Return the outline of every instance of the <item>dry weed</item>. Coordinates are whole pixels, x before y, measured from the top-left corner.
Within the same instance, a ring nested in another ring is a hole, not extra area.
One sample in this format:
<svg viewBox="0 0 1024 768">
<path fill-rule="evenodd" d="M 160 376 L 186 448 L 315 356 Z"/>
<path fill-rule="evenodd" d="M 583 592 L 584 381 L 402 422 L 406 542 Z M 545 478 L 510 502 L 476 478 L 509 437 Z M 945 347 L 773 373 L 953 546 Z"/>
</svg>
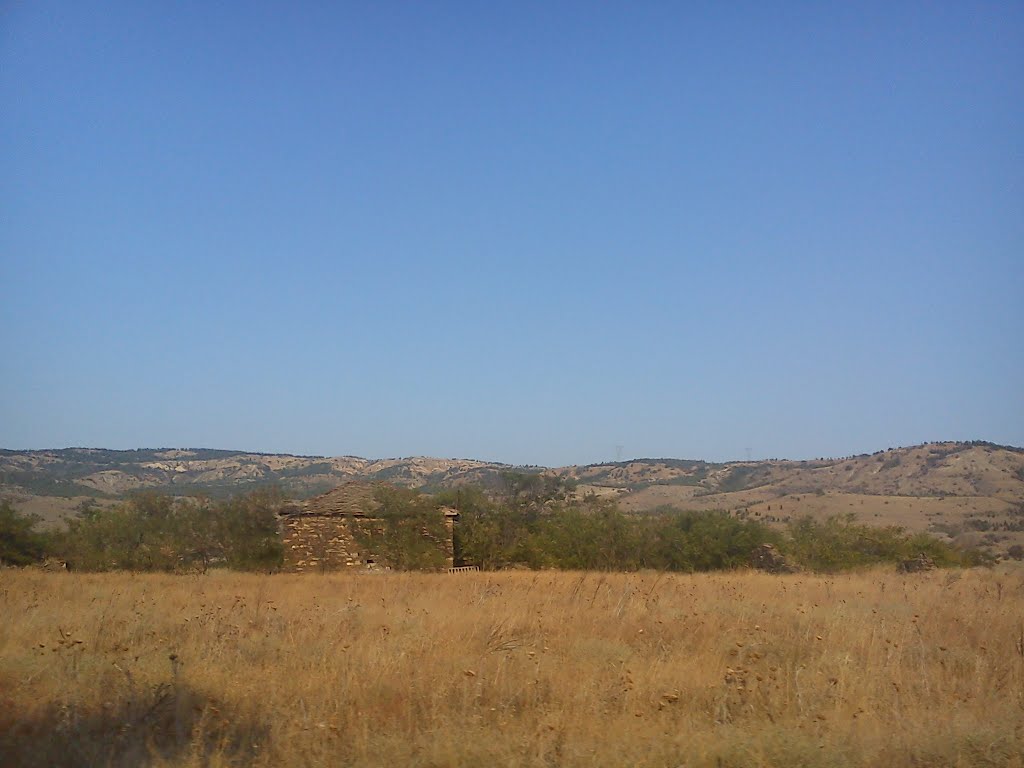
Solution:
<svg viewBox="0 0 1024 768">
<path fill-rule="evenodd" d="M 0 764 L 51 766 L 312 766 L 316 765 L 703 766 L 1021 766 L 1024 743 L 1024 583 L 1020 571 L 979 571 L 902 576 L 880 571 L 837 577 L 746 573 L 701 575 L 562 573 L 507 573 L 267 576 L 221 573 L 198 576 L 53 574 L 0 570 Z"/>
</svg>

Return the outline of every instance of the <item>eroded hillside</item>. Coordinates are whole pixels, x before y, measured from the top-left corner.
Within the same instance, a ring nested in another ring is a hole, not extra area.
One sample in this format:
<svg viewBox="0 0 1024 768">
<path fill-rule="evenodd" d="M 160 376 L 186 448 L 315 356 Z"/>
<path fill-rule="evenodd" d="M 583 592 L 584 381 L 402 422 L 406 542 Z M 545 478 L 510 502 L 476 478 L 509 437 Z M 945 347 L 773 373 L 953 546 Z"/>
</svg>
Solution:
<svg viewBox="0 0 1024 768">
<path fill-rule="evenodd" d="M 149 489 L 181 495 L 204 494 L 222 496 L 271 484 L 279 485 L 290 497 L 305 498 L 352 479 L 381 480 L 404 486 L 432 490 L 472 483 L 500 492 L 507 472 L 532 472 L 555 475 L 576 484 L 578 494 L 591 493 L 616 499 L 624 510 L 641 513 L 666 505 L 691 509 L 720 509 L 777 524 L 802 515 L 851 514 L 865 522 L 902 525 L 911 529 L 931 531 L 999 551 L 1024 542 L 1024 449 L 981 443 L 944 442 L 888 450 L 869 455 L 807 461 L 774 460 L 722 463 L 673 459 L 648 459 L 561 468 L 522 468 L 473 460 L 420 457 L 371 460 L 353 456 L 319 457 L 202 449 L 133 450 L 71 449 L 32 451 L 0 450 L 0 491 L 20 508 L 53 520 L 71 513 L 82 499 L 113 500 L 130 492 Z"/>
</svg>

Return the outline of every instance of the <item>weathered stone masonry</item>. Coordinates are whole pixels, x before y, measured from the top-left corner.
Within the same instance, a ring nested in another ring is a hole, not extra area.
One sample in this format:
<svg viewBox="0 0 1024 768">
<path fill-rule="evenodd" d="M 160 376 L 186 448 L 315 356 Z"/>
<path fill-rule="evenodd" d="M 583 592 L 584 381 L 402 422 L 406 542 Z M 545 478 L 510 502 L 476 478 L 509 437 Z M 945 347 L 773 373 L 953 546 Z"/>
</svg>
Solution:
<svg viewBox="0 0 1024 768">
<path fill-rule="evenodd" d="M 300 504 L 292 504 L 281 511 L 280 524 L 284 548 L 284 569 L 295 572 L 341 570 L 349 568 L 388 568 L 391 564 L 372 550 L 372 539 L 385 536 L 385 528 L 380 519 L 374 516 L 378 505 L 374 497 L 375 485 L 351 482 Z M 440 541 L 434 540 L 445 553 L 448 567 L 453 566 L 455 510 L 446 510 L 438 512 L 445 515 L 445 538 Z"/>
<path fill-rule="evenodd" d="M 361 551 L 352 529 L 359 528 L 369 534 L 368 528 L 374 524 L 372 520 L 333 516 L 301 514 L 286 517 L 282 520 L 285 568 L 294 571 L 319 570 L 335 570 L 351 566 L 383 565 L 373 553 Z"/>
</svg>

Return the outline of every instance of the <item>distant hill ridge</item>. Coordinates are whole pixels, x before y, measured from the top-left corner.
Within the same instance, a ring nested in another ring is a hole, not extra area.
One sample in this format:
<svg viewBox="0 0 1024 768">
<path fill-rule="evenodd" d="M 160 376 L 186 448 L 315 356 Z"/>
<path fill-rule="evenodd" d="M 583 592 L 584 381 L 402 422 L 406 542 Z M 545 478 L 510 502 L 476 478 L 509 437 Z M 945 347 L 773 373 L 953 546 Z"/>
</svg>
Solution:
<svg viewBox="0 0 1024 768">
<path fill-rule="evenodd" d="M 1024 449 L 976 441 L 930 443 L 841 458 L 718 462 L 665 458 L 650 458 L 555 468 L 517 466 L 476 460 L 421 457 L 381 459 L 289 455 L 213 449 L 143 449 L 122 451 L 86 448 L 25 451 L 0 449 L 0 497 L 10 499 L 20 511 L 37 514 L 51 524 L 73 513 L 87 497 L 106 505 L 131 492 L 151 490 L 182 496 L 203 494 L 222 497 L 274 484 L 294 499 L 307 498 L 353 480 L 381 482 L 433 491 L 470 483 L 501 494 L 509 472 L 541 473 L 571 481 L 579 495 L 591 494 L 615 501 L 623 511 L 646 515 L 666 506 L 685 509 L 714 509 L 776 525 L 807 515 L 820 519 L 834 515 L 850 515 L 862 522 L 930 531 L 964 544 L 982 546 L 997 554 L 1024 551 Z"/>
<path fill-rule="evenodd" d="M 179 494 L 196 493 L 222 495 L 258 485 L 279 484 L 292 496 L 307 497 L 353 479 L 386 481 L 403 486 L 433 489 L 471 483 L 492 486 L 508 471 L 552 473 L 599 492 L 613 490 L 623 497 L 654 486 L 690 488 L 683 496 L 704 497 L 770 487 L 787 493 L 840 492 L 874 495 L 981 495 L 1012 499 L 1024 499 L 1024 449 L 977 441 L 932 443 L 841 458 L 804 461 L 777 459 L 717 463 L 698 460 L 648 458 L 556 468 L 524 467 L 474 460 L 424 457 L 369 459 L 353 456 L 328 457 L 199 448 L 174 448 L 119 450 L 75 448 L 24 451 L 0 449 L 0 488 L 39 495 L 116 497 L 140 489 L 162 489 Z"/>
<path fill-rule="evenodd" d="M 143 449 L 123 451 L 87 448 L 24 451 L 0 450 L 0 486 L 35 494 L 61 496 L 118 496 L 141 489 L 160 489 L 178 494 L 201 493 L 220 495 L 234 493 L 257 485 L 278 484 L 292 495 L 303 497 L 316 494 L 351 479 L 387 480 L 400 485 L 415 486 L 447 481 L 469 470 L 503 466 L 484 462 L 422 458 L 372 460 L 351 456 L 331 457 L 272 454 L 212 449 Z"/>
</svg>

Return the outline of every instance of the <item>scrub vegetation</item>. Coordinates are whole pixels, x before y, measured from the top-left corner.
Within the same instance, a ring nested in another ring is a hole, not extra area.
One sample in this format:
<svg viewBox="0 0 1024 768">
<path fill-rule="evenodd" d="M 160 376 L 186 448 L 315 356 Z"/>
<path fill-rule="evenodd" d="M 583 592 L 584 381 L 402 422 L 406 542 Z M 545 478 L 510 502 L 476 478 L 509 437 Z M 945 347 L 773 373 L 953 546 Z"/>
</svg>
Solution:
<svg viewBox="0 0 1024 768">
<path fill-rule="evenodd" d="M 435 543 L 444 534 L 442 508 L 459 510 L 460 520 L 454 531 L 455 563 L 491 570 L 510 568 L 616 571 L 658 570 L 689 572 L 732 569 L 749 564 L 754 549 L 769 543 L 793 566 L 823 572 L 835 572 L 923 556 L 938 566 L 978 565 L 993 559 L 979 550 L 959 548 L 931 534 L 860 524 L 850 515 L 821 521 L 805 516 L 780 527 L 724 511 L 692 511 L 663 507 L 646 514 L 624 514 L 613 500 L 579 494 L 561 478 L 507 472 L 502 490 L 489 494 L 470 486 L 431 495 L 382 484 L 374 491 L 381 531 L 370 547 L 397 570 L 440 570 L 447 560 Z M 143 491 L 122 503 L 104 507 L 86 501 L 64 530 L 41 533 L 7 504 L 0 504 L 0 561 L 19 565 L 48 556 L 66 561 L 73 570 L 96 571 L 117 570 L 191 572 L 216 567 L 267 572 L 281 569 L 283 556 L 276 514 L 285 500 L 279 491 L 265 489 L 223 500 L 172 497 Z"/>
</svg>

